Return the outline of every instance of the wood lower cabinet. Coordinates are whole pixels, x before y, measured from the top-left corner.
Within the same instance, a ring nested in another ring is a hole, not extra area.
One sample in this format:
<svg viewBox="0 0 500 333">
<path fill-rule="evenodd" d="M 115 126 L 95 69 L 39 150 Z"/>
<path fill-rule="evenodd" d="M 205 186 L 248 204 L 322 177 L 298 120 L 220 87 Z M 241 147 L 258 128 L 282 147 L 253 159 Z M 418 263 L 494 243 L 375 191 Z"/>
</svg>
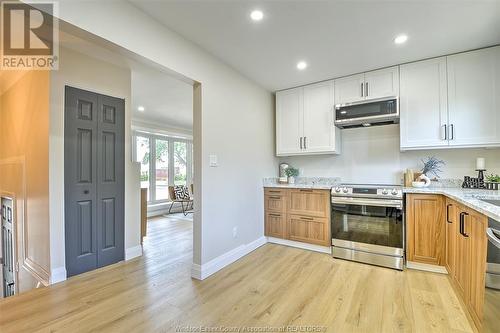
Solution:
<svg viewBox="0 0 500 333">
<path fill-rule="evenodd" d="M 446 226 L 445 249 L 445 266 L 448 272 L 451 276 L 455 276 L 455 258 L 456 236 L 458 228 L 458 211 L 459 207 L 451 200 L 447 198 L 446 201 Z"/>
<path fill-rule="evenodd" d="M 440 265 L 444 265 L 445 240 L 444 207 L 444 201 L 442 195 L 412 194 L 407 194 L 407 238 L 408 242 L 407 249 L 407 258 L 409 261 L 427 264 Z"/>
<path fill-rule="evenodd" d="M 288 239 L 298 241 L 325 246 L 330 246 L 329 223 L 323 218 L 311 217 L 307 216 L 289 215 L 288 218 Z"/>
<path fill-rule="evenodd" d="M 265 218 L 265 235 L 267 236 L 279 238 L 285 238 L 286 230 L 286 217 L 285 213 L 279 213 L 267 212 Z"/>
<path fill-rule="evenodd" d="M 488 221 L 487 217 L 467 208 L 464 218 L 465 229 L 468 236 L 469 242 L 468 262 L 467 269 L 469 285 L 468 284 L 467 303 L 471 315 L 477 327 L 480 327 L 483 313 L 485 287 L 485 279 L 487 248 L 487 239 L 486 232 L 488 225 Z"/>
<path fill-rule="evenodd" d="M 330 230 L 330 190 L 303 189 L 265 188 L 265 235 L 268 236 L 324 246 L 330 246 L 331 239 Z"/>
</svg>

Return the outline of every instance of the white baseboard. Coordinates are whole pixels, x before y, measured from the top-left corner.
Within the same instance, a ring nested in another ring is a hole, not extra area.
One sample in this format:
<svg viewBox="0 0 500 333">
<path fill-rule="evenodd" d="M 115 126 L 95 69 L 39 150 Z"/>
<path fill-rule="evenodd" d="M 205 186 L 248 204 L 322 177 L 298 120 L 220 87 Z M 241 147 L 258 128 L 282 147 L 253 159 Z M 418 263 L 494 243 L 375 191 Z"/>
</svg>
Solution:
<svg viewBox="0 0 500 333">
<path fill-rule="evenodd" d="M 317 245 L 305 243 L 289 240 L 271 237 L 267 237 L 267 242 L 277 244 L 298 248 L 313 251 L 323 253 L 331 254 L 331 247 L 329 247 Z"/>
<path fill-rule="evenodd" d="M 412 269 L 426 271 L 431 272 L 444 274 L 448 274 L 448 272 L 444 266 L 440 266 L 428 264 L 420 263 L 410 261 L 406 261 L 406 266 L 408 269 Z"/>
<path fill-rule="evenodd" d="M 67 279 L 67 272 L 65 267 L 64 266 L 62 267 L 55 268 L 51 270 L 50 280 L 50 284 L 53 284 L 64 281 Z"/>
<path fill-rule="evenodd" d="M 125 249 L 125 261 L 130 260 L 134 258 L 142 256 L 142 245 L 139 245 Z"/>
<path fill-rule="evenodd" d="M 194 279 L 203 280 L 208 277 L 220 270 L 229 265 L 253 251 L 263 245 L 267 243 L 267 239 L 264 236 L 248 244 L 241 245 L 238 247 L 218 257 L 213 259 L 206 263 L 201 265 L 196 264 L 192 264 L 191 275 Z"/>
</svg>

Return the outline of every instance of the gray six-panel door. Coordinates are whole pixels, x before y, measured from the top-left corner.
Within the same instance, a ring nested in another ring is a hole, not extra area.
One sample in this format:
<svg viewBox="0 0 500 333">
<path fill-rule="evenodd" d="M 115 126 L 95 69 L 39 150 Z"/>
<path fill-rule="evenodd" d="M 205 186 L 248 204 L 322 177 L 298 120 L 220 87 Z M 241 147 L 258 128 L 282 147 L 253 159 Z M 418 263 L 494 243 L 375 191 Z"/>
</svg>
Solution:
<svg viewBox="0 0 500 333">
<path fill-rule="evenodd" d="M 118 99 L 71 87 L 66 87 L 65 96 L 65 225 L 66 267 L 68 276 L 79 274 L 100 267 L 117 262 L 124 259 L 124 100 Z"/>
</svg>

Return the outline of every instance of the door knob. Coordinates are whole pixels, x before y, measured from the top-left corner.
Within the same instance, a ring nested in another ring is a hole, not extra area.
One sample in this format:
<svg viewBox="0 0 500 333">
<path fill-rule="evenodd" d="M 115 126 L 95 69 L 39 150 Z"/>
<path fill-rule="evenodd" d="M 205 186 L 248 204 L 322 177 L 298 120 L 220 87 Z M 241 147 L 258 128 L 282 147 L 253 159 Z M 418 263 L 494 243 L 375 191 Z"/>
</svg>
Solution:
<svg viewBox="0 0 500 333">
<path fill-rule="evenodd" d="M 89 190 L 84 190 L 84 194 L 89 194 Z"/>
</svg>

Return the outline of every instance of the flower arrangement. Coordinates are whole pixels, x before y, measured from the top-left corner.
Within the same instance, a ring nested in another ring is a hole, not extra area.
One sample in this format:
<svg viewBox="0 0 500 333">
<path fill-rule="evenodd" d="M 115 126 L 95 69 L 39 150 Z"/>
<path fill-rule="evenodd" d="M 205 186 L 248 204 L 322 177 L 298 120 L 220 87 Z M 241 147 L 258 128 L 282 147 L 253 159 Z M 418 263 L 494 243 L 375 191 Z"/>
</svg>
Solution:
<svg viewBox="0 0 500 333">
<path fill-rule="evenodd" d="M 437 159 L 437 158 L 433 156 L 431 157 L 427 157 L 427 159 L 426 160 L 422 159 L 423 166 L 422 171 L 423 174 L 429 177 L 432 173 L 436 178 L 440 178 L 439 174 L 443 172 L 440 168 L 446 164 L 443 160 L 441 160 Z"/>
</svg>

